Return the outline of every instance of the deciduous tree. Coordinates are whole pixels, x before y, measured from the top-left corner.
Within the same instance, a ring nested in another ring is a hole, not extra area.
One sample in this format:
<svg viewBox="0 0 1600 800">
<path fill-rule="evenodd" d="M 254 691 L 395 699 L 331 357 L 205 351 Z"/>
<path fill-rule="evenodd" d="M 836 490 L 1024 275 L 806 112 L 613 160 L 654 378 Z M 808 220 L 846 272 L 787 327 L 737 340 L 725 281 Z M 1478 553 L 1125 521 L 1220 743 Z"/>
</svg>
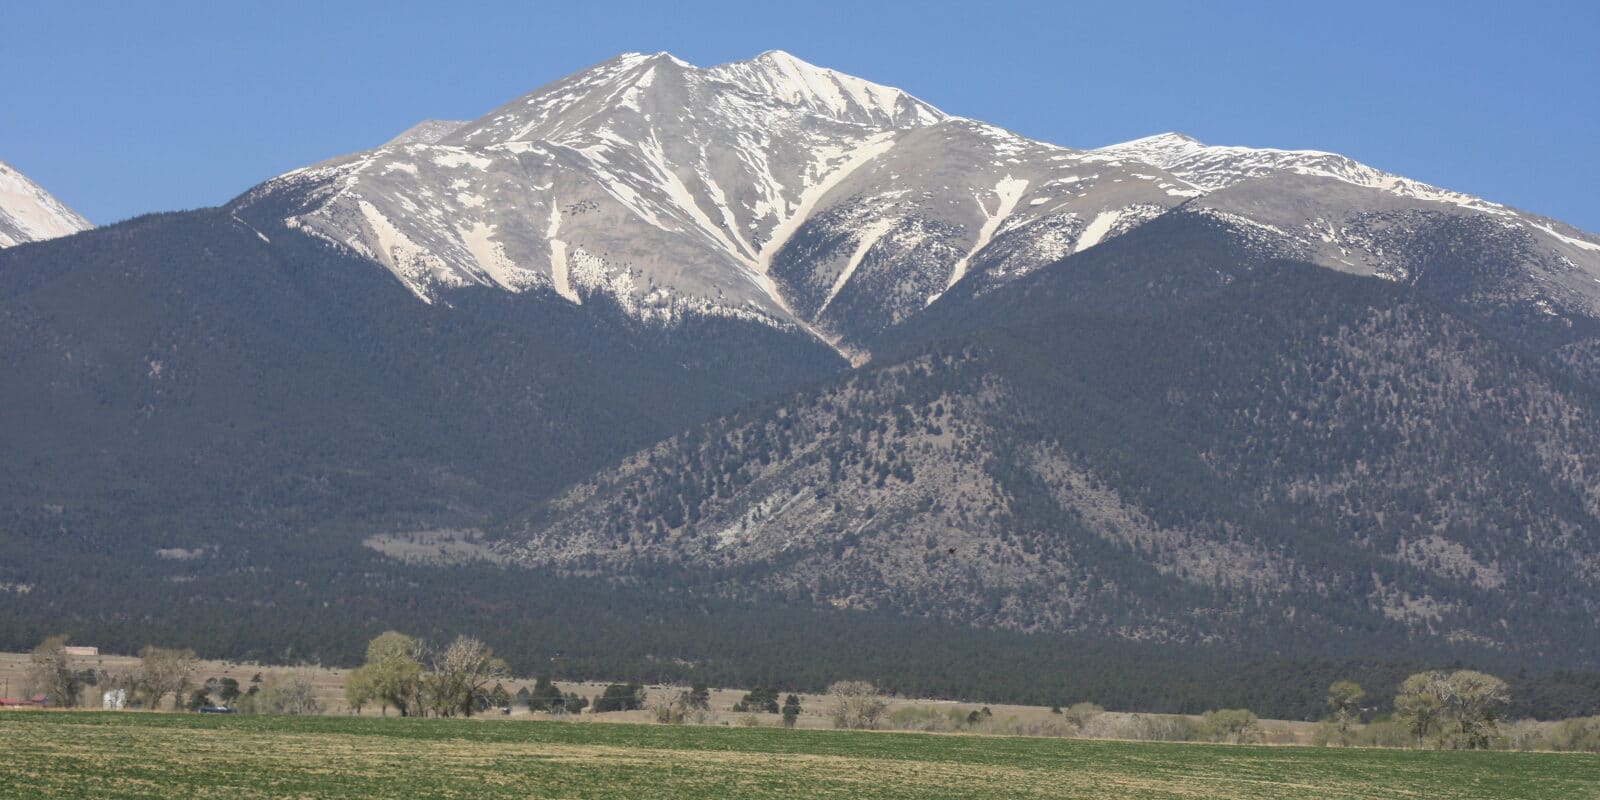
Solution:
<svg viewBox="0 0 1600 800">
<path fill-rule="evenodd" d="M 141 665 L 139 669 L 138 682 L 146 701 L 146 708 L 155 709 L 167 694 L 175 695 L 174 708 L 180 707 L 184 699 L 184 694 L 198 660 L 194 651 L 186 649 L 172 649 L 147 646 L 140 651 Z"/>
<path fill-rule="evenodd" d="M 344 686 L 344 692 L 347 703 L 354 713 L 359 715 L 364 706 L 372 702 L 377 698 L 375 685 L 372 676 L 372 671 L 366 665 L 350 671 L 346 675 Z"/>
<path fill-rule="evenodd" d="M 863 681 L 840 681 L 829 685 L 827 692 L 829 699 L 829 715 L 835 728 L 860 729 L 874 728 L 888 706 L 872 683 Z"/>
<path fill-rule="evenodd" d="M 421 648 L 414 638 L 395 631 L 388 631 L 370 641 L 367 650 L 366 663 L 363 668 L 368 671 L 366 677 L 371 683 L 373 698 L 382 704 L 385 715 L 389 706 L 395 707 L 403 717 L 421 711 L 421 683 L 422 667 L 419 657 Z"/>
<path fill-rule="evenodd" d="M 1349 746 L 1351 742 L 1351 729 L 1360 716 L 1360 704 L 1365 696 L 1364 690 L 1356 683 L 1346 680 L 1335 681 L 1329 688 L 1327 701 L 1332 713 L 1331 718 L 1338 735 L 1341 746 Z"/>
<path fill-rule="evenodd" d="M 69 707 L 77 704 L 79 695 L 84 685 L 80 674 L 73 671 L 66 650 L 66 637 L 57 635 L 47 638 L 31 652 L 27 671 L 27 682 L 32 692 L 47 695 L 50 706 Z"/>
<path fill-rule="evenodd" d="M 460 636 L 436 656 L 426 683 L 432 711 L 441 716 L 472 715 L 488 699 L 490 683 L 505 679 L 509 672 L 506 662 L 494 656 L 491 648 L 476 638 Z"/>
<path fill-rule="evenodd" d="M 264 714 L 299 715 L 313 715 L 321 712 L 322 706 L 316 696 L 314 684 L 306 675 L 292 675 L 290 676 L 274 676 L 263 683 L 255 701 L 255 711 Z"/>
<path fill-rule="evenodd" d="M 1396 712 L 1419 743 L 1432 737 L 1436 746 L 1454 749 L 1479 749 L 1488 747 L 1497 730 L 1496 723 L 1500 712 L 1510 699 L 1507 684 L 1497 677 L 1472 670 L 1459 670 L 1453 672 L 1431 671 L 1412 675 L 1403 682 L 1395 700 Z"/>
</svg>

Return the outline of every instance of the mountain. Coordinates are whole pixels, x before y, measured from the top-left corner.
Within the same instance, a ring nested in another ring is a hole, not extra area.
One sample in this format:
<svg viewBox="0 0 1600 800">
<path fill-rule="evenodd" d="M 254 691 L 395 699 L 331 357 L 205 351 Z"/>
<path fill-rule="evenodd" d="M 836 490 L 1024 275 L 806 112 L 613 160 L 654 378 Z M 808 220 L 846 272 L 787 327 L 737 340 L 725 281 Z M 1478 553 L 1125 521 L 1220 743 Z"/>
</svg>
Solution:
<svg viewBox="0 0 1600 800">
<path fill-rule="evenodd" d="M 1334 269 L 1416 285 L 1437 283 L 1430 265 L 1454 256 L 1435 247 L 1442 238 L 1460 249 L 1474 248 L 1493 253 L 1481 274 L 1453 276 L 1471 282 L 1453 287 L 1460 299 L 1484 310 L 1513 315 L 1530 309 L 1559 325 L 1586 324 L 1600 316 L 1600 238 L 1557 221 L 1383 172 L 1332 153 L 1206 146 L 1178 134 L 1166 134 L 1102 149 L 1102 156 L 1116 162 L 1126 158 L 1165 168 L 1208 191 L 1187 206 L 1227 219 L 1245 219 L 1263 238 L 1275 240 L 1280 253 Z"/>
<path fill-rule="evenodd" d="M 991 125 L 946 114 L 904 92 L 833 72 L 775 50 L 749 60 L 700 69 L 664 53 L 623 55 L 546 86 L 468 123 L 428 121 L 379 148 L 288 173 L 251 192 L 238 205 L 269 201 L 289 207 L 288 223 L 379 261 L 425 301 L 453 287 L 483 285 L 514 291 L 545 287 L 576 304 L 596 295 L 609 297 L 640 319 L 671 320 L 688 313 L 738 317 L 815 335 L 859 363 L 869 357 L 876 337 L 917 313 L 970 275 L 989 285 L 1003 283 L 1131 229 L 1180 205 L 1241 221 L 1288 255 L 1336 269 L 1406 281 L 1419 277 L 1426 257 L 1406 241 L 1415 230 L 1448 220 L 1475 219 L 1483 236 L 1523 250 L 1529 279 L 1498 288 L 1499 299 L 1567 318 L 1600 314 L 1600 240 L 1557 222 L 1395 176 L 1330 153 L 1208 146 L 1174 133 L 1092 150 L 1076 150 L 1026 139 Z"/>
<path fill-rule="evenodd" d="M 1414 288 L 1252 253 L 1248 229 L 1194 211 L 1168 214 L 1104 245 L 950 310 L 966 324 L 942 328 L 947 339 L 785 400 L 753 407 L 645 450 L 576 487 L 506 534 L 497 552 L 515 563 L 621 575 L 662 573 L 738 596 L 777 593 L 798 602 L 875 609 L 1033 631 L 1077 632 L 1186 645 L 1222 641 L 1295 651 L 1464 643 L 1566 663 L 1589 663 L 1599 651 L 1587 622 L 1600 607 L 1600 493 L 1595 482 L 1600 396 Z"/>
<path fill-rule="evenodd" d="M 243 546 L 266 531 L 321 529 L 333 524 L 480 524 L 689 424 L 821 378 L 844 364 L 822 344 L 724 317 L 686 320 L 668 331 L 646 327 L 604 302 L 577 308 L 550 292 L 457 291 L 446 306 L 420 303 L 381 267 L 266 219 L 249 222 L 222 208 L 140 218 L 57 241 L 0 252 L 0 330 L 8 379 L 0 382 L 0 448 L 14 455 L 0 464 L 1 502 L 12 533 L 71 530 L 101 552 L 148 557 L 161 550 Z"/>
<path fill-rule="evenodd" d="M 414 621 L 434 637 L 486 627 L 528 666 L 583 652 L 584 666 L 772 682 L 793 668 L 813 683 L 879 669 L 922 688 L 974 686 L 1005 651 L 1025 670 L 1005 678 L 1016 697 L 1042 669 L 1062 692 L 1073 686 L 1062 654 L 1095 653 L 1097 675 L 1160 677 L 1133 667 L 1159 655 L 1164 681 L 1185 665 L 1316 661 L 1319 681 L 1338 657 L 1594 670 L 1600 661 L 1592 620 L 1600 605 L 1600 238 L 1542 217 L 1406 179 L 1324 152 L 1209 146 L 1175 133 L 1089 150 L 1041 143 L 778 52 L 702 69 L 665 54 L 626 54 L 536 90 L 472 121 L 426 120 L 381 146 L 278 175 L 219 208 L 155 216 L 0 253 L 0 450 L 0 646 L 61 628 L 135 645 L 140 636 L 274 658 L 357 658 L 361 637 Z M 960 672 L 932 678 L 925 644 L 949 641 Z"/>
<path fill-rule="evenodd" d="M 36 183 L 7 163 L 0 161 L 0 248 L 69 235 L 93 227 L 88 221 L 62 203 Z"/>
</svg>

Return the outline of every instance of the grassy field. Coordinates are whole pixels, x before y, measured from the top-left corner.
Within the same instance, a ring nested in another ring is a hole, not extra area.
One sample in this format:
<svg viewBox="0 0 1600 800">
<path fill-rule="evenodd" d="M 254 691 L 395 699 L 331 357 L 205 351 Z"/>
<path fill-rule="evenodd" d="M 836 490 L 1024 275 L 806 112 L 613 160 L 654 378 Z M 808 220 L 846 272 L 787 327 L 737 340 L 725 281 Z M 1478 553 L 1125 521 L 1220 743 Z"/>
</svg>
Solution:
<svg viewBox="0 0 1600 800">
<path fill-rule="evenodd" d="M 889 733 L 484 720 L 420 720 L 318 717 L 227 717 L 149 713 L 0 711 L 0 797 L 101 798 L 227 797 L 380 798 L 462 797 L 681 798 L 994 798 L 1531 798 L 1600 799 L 1600 756 L 1535 753 L 1398 751 L 1226 746 Z"/>
</svg>

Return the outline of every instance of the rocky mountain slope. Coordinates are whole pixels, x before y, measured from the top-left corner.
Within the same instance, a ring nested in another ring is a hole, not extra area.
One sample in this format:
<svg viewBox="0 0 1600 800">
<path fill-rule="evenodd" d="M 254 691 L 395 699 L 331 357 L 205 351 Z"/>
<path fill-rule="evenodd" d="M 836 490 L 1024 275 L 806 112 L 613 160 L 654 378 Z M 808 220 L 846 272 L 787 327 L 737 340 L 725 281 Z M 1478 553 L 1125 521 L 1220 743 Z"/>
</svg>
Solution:
<svg viewBox="0 0 1600 800">
<path fill-rule="evenodd" d="M 91 224 L 21 172 L 5 162 L 0 162 L 0 248 L 64 236 L 91 228 Z"/>
<path fill-rule="evenodd" d="M 1583 662 L 1598 652 L 1584 621 L 1600 608 L 1600 398 L 1483 325 L 1442 307 L 1421 291 L 1253 253 L 1247 231 L 1202 212 L 1171 213 L 1107 244 L 956 308 L 970 331 L 782 402 L 753 408 L 661 443 L 584 482 L 506 535 L 499 552 L 520 563 L 618 575 L 663 573 L 735 594 L 779 593 L 798 601 L 902 612 L 1038 631 L 1075 631 L 1171 642 L 1304 642 L 1449 641 Z"/>
<path fill-rule="evenodd" d="M 947 115 L 906 93 L 817 67 L 775 50 L 747 61 L 699 69 L 669 55 L 627 54 L 553 83 L 468 123 L 428 121 L 381 147 L 289 173 L 253 191 L 240 205 L 272 200 L 290 206 L 289 223 L 383 263 L 418 297 L 429 300 L 453 287 L 548 288 L 575 304 L 602 294 L 640 318 L 668 322 L 688 313 L 734 316 L 813 334 L 861 362 L 877 336 L 920 311 L 970 274 L 988 285 L 1003 283 L 1131 229 L 1180 204 L 1248 224 L 1253 235 L 1275 240 L 1287 255 L 1345 271 L 1404 280 L 1416 277 L 1426 256 L 1406 244 L 1406 236 L 1441 219 L 1476 219 L 1486 237 L 1516 240 L 1525 253 L 1520 277 L 1500 300 L 1539 306 L 1556 316 L 1600 315 L 1600 240 L 1560 223 L 1383 172 L 1331 153 L 1208 146 L 1174 133 L 1093 150 L 1077 150 L 1033 141 L 984 123 Z"/>
</svg>

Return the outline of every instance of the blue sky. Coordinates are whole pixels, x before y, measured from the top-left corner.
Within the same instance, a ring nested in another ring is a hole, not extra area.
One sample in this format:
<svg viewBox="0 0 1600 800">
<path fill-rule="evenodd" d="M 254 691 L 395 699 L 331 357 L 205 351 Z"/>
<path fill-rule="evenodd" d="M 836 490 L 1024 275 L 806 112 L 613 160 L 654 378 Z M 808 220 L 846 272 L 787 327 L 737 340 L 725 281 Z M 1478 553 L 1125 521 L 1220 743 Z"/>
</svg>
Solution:
<svg viewBox="0 0 1600 800">
<path fill-rule="evenodd" d="M 1332 150 L 1396 173 L 1559 218 L 1600 232 L 1600 3 L 986 2 L 585 2 L 179 2 L 151 3 L 0 0 L 0 158 L 17 166 L 98 224 L 148 212 L 220 204 L 270 176 L 338 154 L 373 147 L 423 117 L 470 119 L 543 84 L 625 51 L 667 51 L 703 67 L 779 48 L 817 64 L 907 90 L 943 109 L 1058 144 L 1087 148 L 1174 129 L 1211 143 Z"/>
</svg>

